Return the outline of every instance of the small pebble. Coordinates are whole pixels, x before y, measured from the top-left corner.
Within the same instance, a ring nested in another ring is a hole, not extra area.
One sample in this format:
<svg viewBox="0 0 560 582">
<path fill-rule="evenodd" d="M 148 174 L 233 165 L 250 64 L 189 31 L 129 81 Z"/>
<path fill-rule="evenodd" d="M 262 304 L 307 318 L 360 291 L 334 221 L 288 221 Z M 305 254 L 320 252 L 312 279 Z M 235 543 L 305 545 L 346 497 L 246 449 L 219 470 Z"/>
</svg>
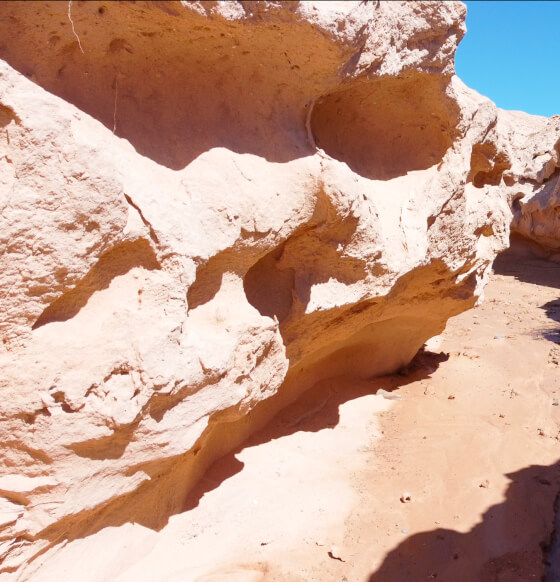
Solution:
<svg viewBox="0 0 560 582">
<path fill-rule="evenodd" d="M 411 500 L 411 495 L 408 493 L 404 493 L 400 498 L 401 503 L 409 503 Z"/>
<path fill-rule="evenodd" d="M 450 400 L 454 400 L 455 398 L 455 396 L 453 395 L 449 395 L 448 398 Z"/>
<path fill-rule="evenodd" d="M 488 488 L 489 486 L 489 482 L 490 481 L 486 480 L 478 485 L 480 486 L 478 487 L 483 488 Z"/>
<path fill-rule="evenodd" d="M 391 392 L 389 392 L 383 389 L 379 389 L 375 394 L 379 395 L 388 400 L 401 400 L 402 398 L 403 397 L 399 394 Z"/>
<path fill-rule="evenodd" d="M 554 398 L 552 404 L 554 406 L 559 406 L 559 402 L 557 398 Z"/>
<path fill-rule="evenodd" d="M 328 553 L 329 557 L 333 559 L 338 560 L 342 562 L 346 561 L 341 557 L 341 553 L 339 548 L 335 545 L 333 545 Z"/>
</svg>

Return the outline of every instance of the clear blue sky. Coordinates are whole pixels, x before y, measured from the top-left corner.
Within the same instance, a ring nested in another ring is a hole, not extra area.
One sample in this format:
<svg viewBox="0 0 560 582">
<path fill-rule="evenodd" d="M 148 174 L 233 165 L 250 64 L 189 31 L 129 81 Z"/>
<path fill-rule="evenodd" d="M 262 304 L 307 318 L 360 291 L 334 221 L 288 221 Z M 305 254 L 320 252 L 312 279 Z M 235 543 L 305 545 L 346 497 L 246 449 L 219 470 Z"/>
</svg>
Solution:
<svg viewBox="0 0 560 582">
<path fill-rule="evenodd" d="M 456 59 L 456 73 L 468 86 L 488 97 L 503 109 L 523 110 L 529 113 L 548 116 L 560 113 L 560 1 L 475 1 L 464 2 L 467 6 L 467 33 L 458 48 Z"/>
</svg>

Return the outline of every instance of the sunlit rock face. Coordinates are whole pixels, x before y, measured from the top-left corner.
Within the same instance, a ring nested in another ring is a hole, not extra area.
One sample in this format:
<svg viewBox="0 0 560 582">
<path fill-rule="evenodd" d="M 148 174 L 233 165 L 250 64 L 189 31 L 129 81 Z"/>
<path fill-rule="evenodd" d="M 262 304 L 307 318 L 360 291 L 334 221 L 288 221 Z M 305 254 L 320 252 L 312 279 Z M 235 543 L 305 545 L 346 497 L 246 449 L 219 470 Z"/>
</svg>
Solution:
<svg viewBox="0 0 560 582">
<path fill-rule="evenodd" d="M 28 561 L 56 543 L 129 521 L 159 530 L 172 514 L 184 509 L 187 492 L 213 460 L 239 444 L 281 408 L 319 380 L 343 374 L 364 378 L 393 372 L 407 365 L 427 339 L 442 332 L 448 318 L 472 307 L 479 298 L 495 255 L 507 246 L 512 203 L 516 209 L 515 230 L 525 232 L 529 207 L 515 194 L 535 187 L 557 201 L 558 122 L 503 112 L 454 77 L 454 52 L 464 33 L 465 6 L 458 2 L 118 2 L 3 2 L 0 8 L 0 217 L 1 335 L 1 568 L 25 578 Z M 531 159 L 525 141 L 540 145 Z"/>
<path fill-rule="evenodd" d="M 515 161 L 507 178 L 509 198 L 513 213 L 511 228 L 517 242 L 534 243 L 533 248 L 539 254 L 557 256 L 560 251 L 560 115 L 549 118 L 528 115 L 521 112 L 510 112 L 500 111 L 500 130 L 507 139 L 511 157 Z"/>
</svg>

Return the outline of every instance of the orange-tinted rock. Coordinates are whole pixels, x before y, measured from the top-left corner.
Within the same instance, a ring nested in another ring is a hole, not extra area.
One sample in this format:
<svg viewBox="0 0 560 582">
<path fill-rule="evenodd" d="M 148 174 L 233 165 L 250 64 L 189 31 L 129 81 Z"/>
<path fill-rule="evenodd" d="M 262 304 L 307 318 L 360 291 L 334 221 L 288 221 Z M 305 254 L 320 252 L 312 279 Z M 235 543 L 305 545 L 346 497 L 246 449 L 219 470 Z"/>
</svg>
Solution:
<svg viewBox="0 0 560 582">
<path fill-rule="evenodd" d="M 1 311 L 2 468 L 0 492 L 8 505 L 0 539 L 3 571 L 15 571 L 47 547 L 113 525 L 134 522 L 156 530 L 183 507 L 186 494 L 212 460 L 236 446 L 280 409 L 322 378 L 344 374 L 366 377 L 392 372 L 408 364 L 427 339 L 442 332 L 448 318 L 472 307 L 480 296 L 495 255 L 508 244 L 511 188 L 523 179 L 515 124 L 505 134 L 499 130 L 510 118 L 453 77 L 453 53 L 464 32 L 465 9 L 461 3 L 315 2 L 135 2 L 4 2 L 0 8 L 0 77 Z"/>
</svg>

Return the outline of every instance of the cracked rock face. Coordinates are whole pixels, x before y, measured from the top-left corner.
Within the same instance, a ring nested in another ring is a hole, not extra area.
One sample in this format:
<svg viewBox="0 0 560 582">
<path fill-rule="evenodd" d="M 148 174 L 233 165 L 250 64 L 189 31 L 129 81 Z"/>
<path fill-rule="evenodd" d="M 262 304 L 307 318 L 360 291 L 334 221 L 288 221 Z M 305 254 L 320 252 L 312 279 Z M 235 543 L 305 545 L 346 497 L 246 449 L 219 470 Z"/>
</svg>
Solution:
<svg viewBox="0 0 560 582">
<path fill-rule="evenodd" d="M 0 220 L 2 445 L 0 554 L 3 572 L 19 572 L 49 546 L 129 521 L 158 529 L 184 507 L 188 491 L 212 461 L 239 444 L 281 408 L 321 379 L 343 374 L 364 378 L 393 372 L 408 364 L 427 339 L 442 332 L 448 318 L 473 306 L 480 296 L 495 255 L 507 246 L 513 203 L 516 231 L 558 241 L 558 225 L 538 232 L 533 222 L 558 204 L 558 121 L 504 112 L 454 78 L 454 52 L 464 33 L 465 6 L 458 2 L 196 2 L 118 3 L 3 2 L 0 8 Z M 519 191 L 534 197 L 519 203 Z"/>
</svg>

